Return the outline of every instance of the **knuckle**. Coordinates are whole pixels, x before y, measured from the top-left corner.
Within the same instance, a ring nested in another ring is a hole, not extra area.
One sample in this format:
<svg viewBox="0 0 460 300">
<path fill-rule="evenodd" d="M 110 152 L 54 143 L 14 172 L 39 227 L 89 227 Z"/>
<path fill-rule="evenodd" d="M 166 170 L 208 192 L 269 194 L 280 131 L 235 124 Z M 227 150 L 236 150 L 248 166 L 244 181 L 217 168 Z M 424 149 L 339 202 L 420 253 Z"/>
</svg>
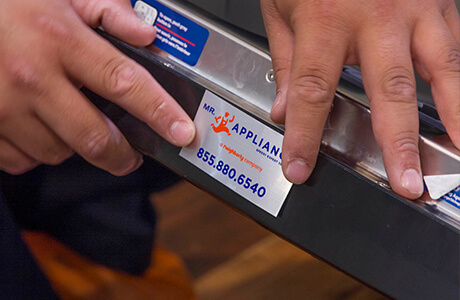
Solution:
<svg viewBox="0 0 460 300">
<path fill-rule="evenodd" d="M 330 99 L 333 93 L 333 89 L 331 85 L 327 79 L 327 75 L 322 71 L 318 69 L 314 69 L 309 71 L 304 75 L 298 77 L 293 80 L 294 87 L 291 96 L 295 97 L 303 102 L 307 102 L 315 106 L 322 107 L 326 106 L 330 106 Z"/>
<path fill-rule="evenodd" d="M 297 28 L 305 25 L 306 18 L 310 20 L 308 24 L 313 27 L 317 27 L 323 31 L 332 34 L 340 32 L 344 32 L 344 29 L 349 27 L 349 10 L 346 5 L 344 5 L 343 1 L 331 0 L 324 0 L 320 1 L 299 1 L 299 3 L 291 8 L 291 23 L 293 28 Z"/>
<path fill-rule="evenodd" d="M 416 95 L 415 79 L 411 71 L 403 67 L 396 66 L 388 69 L 382 75 L 380 80 L 380 84 L 382 91 L 383 96 L 386 97 L 388 101 L 403 102 L 411 102 L 415 99 Z"/>
<path fill-rule="evenodd" d="M 392 152 L 400 154 L 402 153 L 406 153 L 410 155 L 419 155 L 418 140 L 418 135 L 411 131 L 404 131 L 395 135 L 392 140 L 389 146 L 392 151 Z"/>
<path fill-rule="evenodd" d="M 456 78 L 460 77 L 460 51 L 459 47 L 448 47 L 447 49 L 443 49 L 443 54 L 440 56 L 442 57 L 441 62 L 441 68 L 455 76 Z"/>
<path fill-rule="evenodd" d="M 40 81 L 41 76 L 33 62 L 23 58 L 15 57 L 14 59 L 8 60 L 10 62 L 6 64 L 6 71 L 8 79 L 12 85 L 18 88 L 36 91 L 40 90 L 41 80 Z"/>
<path fill-rule="evenodd" d="M 110 149 L 112 145 L 112 138 L 111 134 L 107 131 L 93 131 L 83 135 L 83 139 L 81 137 L 78 149 L 80 154 L 85 157 L 96 160 L 102 159 L 106 156 L 109 155 Z"/>
<path fill-rule="evenodd" d="M 168 113 L 167 104 L 165 100 L 161 95 L 157 95 L 154 99 L 153 101 L 147 103 L 146 106 L 145 110 L 147 118 L 147 120 L 158 122 L 161 119 L 166 117 Z"/>
<path fill-rule="evenodd" d="M 290 70 L 290 59 L 289 59 L 285 57 L 276 57 L 278 58 L 273 58 L 273 70 L 276 77 L 279 77 L 286 76 L 289 74 Z"/>
<path fill-rule="evenodd" d="M 322 23 L 325 25 L 329 23 L 331 25 L 341 25 L 342 23 L 341 21 L 340 23 L 341 17 L 339 16 L 343 16 L 344 8 L 342 4 L 341 6 L 341 1 L 333 0 L 322 0 L 324 1 L 319 1 L 317 5 L 317 16 L 319 20 L 322 20 Z M 328 22 L 332 21 L 332 23 Z"/>
<path fill-rule="evenodd" d="M 120 6 L 119 7 L 120 3 L 118 3 L 118 5 L 113 6 L 113 4 L 107 7 L 102 8 L 101 11 L 101 19 L 102 19 L 104 23 L 113 23 L 117 22 L 120 18 L 123 12 Z"/>
<path fill-rule="evenodd" d="M 104 67 L 103 75 L 105 88 L 112 93 L 115 97 L 120 98 L 136 94 L 139 88 L 139 83 L 137 79 L 137 71 L 135 66 L 132 62 L 127 59 L 121 57 L 110 60 Z"/>
<path fill-rule="evenodd" d="M 396 7 L 395 5 L 395 1 L 393 0 L 381 0 L 379 1 L 370 1 L 369 3 L 371 6 L 371 16 L 376 23 L 381 25 L 390 23 L 394 21 L 397 15 L 395 12 Z"/>
<path fill-rule="evenodd" d="M 100 6 L 101 2 L 106 2 L 104 1 L 95 1 L 85 0 L 82 0 L 78 1 L 73 1 L 72 5 L 73 5 L 75 9 L 82 18 L 89 26 L 94 27 L 98 26 L 100 22 L 99 23 L 100 19 L 98 6 Z"/>
<path fill-rule="evenodd" d="M 70 47 L 74 44 L 76 40 L 74 37 L 74 31 L 72 27 L 66 22 L 61 18 L 58 19 L 54 18 L 50 18 L 46 16 L 37 16 L 36 22 L 37 28 L 40 28 L 40 33 L 46 36 L 49 41 L 53 41 L 62 45 L 66 45 Z"/>
<path fill-rule="evenodd" d="M 96 27 L 100 25 L 103 20 L 104 23 L 109 22 L 116 22 L 119 18 L 122 13 L 122 11 L 119 6 L 127 3 L 123 0 L 98 1 L 84 0 L 80 1 L 76 1 L 76 9 L 88 25 L 92 27 Z"/>
</svg>

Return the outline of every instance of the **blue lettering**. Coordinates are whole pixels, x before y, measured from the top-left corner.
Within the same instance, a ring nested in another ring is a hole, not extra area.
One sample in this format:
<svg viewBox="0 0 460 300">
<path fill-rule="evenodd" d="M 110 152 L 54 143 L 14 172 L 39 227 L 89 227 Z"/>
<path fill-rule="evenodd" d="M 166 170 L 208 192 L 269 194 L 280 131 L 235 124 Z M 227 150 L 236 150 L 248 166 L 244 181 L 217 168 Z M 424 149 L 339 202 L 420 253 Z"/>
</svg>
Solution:
<svg viewBox="0 0 460 300">
<path fill-rule="evenodd" d="M 203 108 L 204 110 L 209 112 L 211 109 L 214 110 L 211 106 L 205 103 L 204 104 Z"/>
<path fill-rule="evenodd" d="M 245 135 L 245 139 L 251 140 L 251 143 L 255 145 L 262 150 L 266 151 L 266 154 L 263 155 L 269 154 L 275 157 L 271 157 L 272 160 L 278 162 L 277 157 L 282 159 L 282 155 L 281 148 L 270 144 L 270 141 L 264 141 L 264 138 L 259 138 L 258 134 L 255 134 L 254 132 L 243 126 L 240 127 L 240 123 L 236 123 L 231 129 L 231 131 L 235 132 L 239 135 Z M 205 109 L 210 107 L 206 103 L 205 105 Z M 258 152 L 263 153 L 263 152 L 257 149 Z"/>
<path fill-rule="evenodd" d="M 270 146 L 269 142 L 266 142 L 262 148 L 263 149 L 265 149 L 268 153 L 270 150 L 269 148 Z"/>
<path fill-rule="evenodd" d="M 278 156 L 278 153 L 280 149 L 278 147 L 274 146 L 272 146 L 272 148 L 270 152 L 270 154 L 274 155 L 275 157 Z"/>
<path fill-rule="evenodd" d="M 262 137 L 261 139 L 258 146 L 261 147 L 262 144 L 264 140 Z"/>
</svg>

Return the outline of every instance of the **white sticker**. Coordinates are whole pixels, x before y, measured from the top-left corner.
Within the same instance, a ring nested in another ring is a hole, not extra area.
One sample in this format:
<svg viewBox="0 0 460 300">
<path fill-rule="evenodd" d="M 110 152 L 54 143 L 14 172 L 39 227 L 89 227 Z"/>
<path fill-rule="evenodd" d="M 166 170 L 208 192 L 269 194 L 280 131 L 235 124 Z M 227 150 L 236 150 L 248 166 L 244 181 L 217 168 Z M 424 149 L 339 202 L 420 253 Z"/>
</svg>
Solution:
<svg viewBox="0 0 460 300">
<path fill-rule="evenodd" d="M 194 120 L 197 128 L 197 135 L 193 144 L 181 149 L 180 156 L 184 158 L 249 201 L 273 215 L 277 216 L 292 186 L 290 182 L 285 179 L 281 167 L 281 151 L 283 136 L 277 132 L 238 109 L 234 107 L 210 92 L 206 91 Z"/>
<path fill-rule="evenodd" d="M 148 25 L 153 26 L 158 15 L 158 10 L 153 7 L 142 1 L 137 1 L 134 6 L 134 10 L 141 19 L 145 21 Z"/>
<path fill-rule="evenodd" d="M 439 199 L 444 195 L 450 192 L 459 186 L 460 186 L 460 174 L 447 174 L 443 175 L 430 175 L 424 176 L 425 183 L 430 196 L 433 199 Z"/>
</svg>

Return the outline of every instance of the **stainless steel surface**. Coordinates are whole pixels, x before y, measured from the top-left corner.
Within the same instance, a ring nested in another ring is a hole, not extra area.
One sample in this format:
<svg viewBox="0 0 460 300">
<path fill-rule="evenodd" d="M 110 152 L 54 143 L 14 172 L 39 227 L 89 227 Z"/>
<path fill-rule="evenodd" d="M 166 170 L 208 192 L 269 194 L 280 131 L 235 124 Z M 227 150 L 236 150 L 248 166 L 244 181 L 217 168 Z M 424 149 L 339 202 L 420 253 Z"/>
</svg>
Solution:
<svg viewBox="0 0 460 300">
<path fill-rule="evenodd" d="M 406 200 L 392 193 L 385 181 L 379 181 L 373 173 L 362 170 L 364 176 L 357 172 L 356 163 L 349 163 L 350 167 L 324 154 L 319 154 L 316 168 L 306 184 L 293 186 L 278 216 L 274 217 L 245 199 L 192 164 L 179 156 L 180 149 L 169 144 L 143 123 L 108 101 L 86 91 L 87 95 L 111 118 L 133 145 L 199 187 L 214 195 L 288 241 L 380 291 L 398 299 L 460 299 L 460 229 L 447 221 L 449 217 L 438 208 L 432 209 L 427 205 Z M 160 59 L 156 54 L 147 55 L 107 35 L 102 34 L 122 51 L 145 67 L 181 105 L 193 118 L 206 88 L 175 71 L 176 64 L 167 58 Z"/>
<path fill-rule="evenodd" d="M 152 51 L 158 53 L 174 63 L 177 70 L 213 91 L 218 91 L 221 96 L 231 99 L 234 103 L 243 108 L 247 109 L 260 118 L 276 126 L 269 118 L 269 113 L 276 96 L 276 86 L 274 81 L 267 80 L 267 75 L 272 69 L 271 60 L 269 54 L 238 38 L 214 24 L 192 14 L 182 6 L 170 1 L 158 0 L 163 4 L 173 9 L 209 30 L 209 37 L 200 59 L 197 64 L 193 67 L 154 47 L 150 47 L 146 52 Z"/>
<path fill-rule="evenodd" d="M 133 145 L 199 187 L 214 195 L 293 244 L 396 299 L 460 299 L 460 231 L 459 216 L 446 202 L 423 199 L 409 202 L 392 192 L 387 182 L 380 154 L 371 130 L 370 115 L 363 91 L 342 80 L 325 131 L 320 155 L 312 175 L 305 184 L 293 186 L 276 218 L 179 156 L 181 149 L 171 145 L 144 124 L 115 105 L 93 94 L 89 96 L 114 122 Z M 180 8 L 168 1 L 161 1 L 209 29 L 211 35 L 209 46 L 224 42 L 228 56 L 204 52 L 200 62 L 193 68 L 163 53 L 150 49 L 137 50 L 106 34 L 102 34 L 119 49 L 145 67 L 182 106 L 191 117 L 195 116 L 202 97 L 208 89 L 240 109 L 282 132 L 282 127 L 276 126 L 269 120 L 269 111 L 274 98 L 275 89 L 271 79 L 269 58 L 266 53 L 240 39 L 238 34 L 229 31 L 206 18 L 195 14 L 193 9 Z M 421 137 L 420 147 L 424 172 L 432 175 L 456 171 L 459 156 L 443 136 Z M 224 60 L 217 69 L 208 55 Z M 232 67 L 235 59 L 239 66 L 247 66 L 245 74 Z M 253 69 L 254 62 L 260 62 L 262 67 Z M 252 51 L 253 55 L 240 55 Z M 224 36 L 213 39 L 218 33 Z"/>
<path fill-rule="evenodd" d="M 387 177 L 383 163 L 381 152 L 376 143 L 373 135 L 370 116 L 370 110 L 357 102 L 347 97 L 337 94 L 323 133 L 321 151 L 326 154 L 332 157 L 341 163 L 376 182 L 387 182 Z"/>
<path fill-rule="evenodd" d="M 421 137 L 419 143 L 420 152 L 422 159 L 422 168 L 424 175 L 433 175 L 456 174 L 460 173 L 460 152 L 452 143 L 447 135 L 440 135 L 442 136 L 437 136 L 431 139 L 425 137 Z"/>
<path fill-rule="evenodd" d="M 276 87 L 273 77 L 271 60 L 269 54 L 241 39 L 236 38 L 233 34 L 199 16 L 195 15 L 181 5 L 169 1 L 159 0 L 163 4 L 179 12 L 209 30 L 210 35 L 201 57 L 195 66 L 191 66 L 152 46 L 142 50 L 146 55 L 154 55 L 167 67 L 179 72 L 187 77 L 275 127 L 283 131 L 283 126 L 273 123 L 269 116 L 272 105 L 276 96 Z M 367 98 L 362 90 L 342 80 L 339 85 L 333 108 L 330 115 L 323 134 L 321 153 L 327 155 L 350 169 L 385 188 L 389 188 L 388 180 L 384 167 L 381 153 L 376 143 L 373 135 Z M 425 175 L 446 174 L 460 172 L 460 155 L 421 135 L 420 140 L 421 161 Z M 449 209 L 443 209 L 443 213 L 435 214 L 437 218 L 443 219 L 460 229 L 460 220 L 455 208 L 450 208 L 443 203 L 437 204 L 424 196 L 423 201 L 430 201 L 430 207 L 420 204 L 421 208 L 431 213 L 434 208 L 445 206 Z"/>
</svg>

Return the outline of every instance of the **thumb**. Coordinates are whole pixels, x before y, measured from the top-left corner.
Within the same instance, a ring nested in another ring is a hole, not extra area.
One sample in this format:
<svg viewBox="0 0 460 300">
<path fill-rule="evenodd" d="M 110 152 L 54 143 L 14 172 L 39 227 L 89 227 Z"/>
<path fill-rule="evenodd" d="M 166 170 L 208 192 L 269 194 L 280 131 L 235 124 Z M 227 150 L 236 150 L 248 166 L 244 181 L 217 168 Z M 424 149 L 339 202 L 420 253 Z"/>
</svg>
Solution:
<svg viewBox="0 0 460 300">
<path fill-rule="evenodd" d="M 129 0 L 101 0 L 97 1 L 91 0 L 71 0 L 71 3 L 77 13 L 78 13 L 85 23 L 94 28 L 98 26 L 102 25 L 107 32 L 128 43 L 138 46 L 144 46 L 152 43 L 156 35 L 156 31 L 154 27 L 147 24 L 137 16 L 133 9 Z"/>
</svg>

